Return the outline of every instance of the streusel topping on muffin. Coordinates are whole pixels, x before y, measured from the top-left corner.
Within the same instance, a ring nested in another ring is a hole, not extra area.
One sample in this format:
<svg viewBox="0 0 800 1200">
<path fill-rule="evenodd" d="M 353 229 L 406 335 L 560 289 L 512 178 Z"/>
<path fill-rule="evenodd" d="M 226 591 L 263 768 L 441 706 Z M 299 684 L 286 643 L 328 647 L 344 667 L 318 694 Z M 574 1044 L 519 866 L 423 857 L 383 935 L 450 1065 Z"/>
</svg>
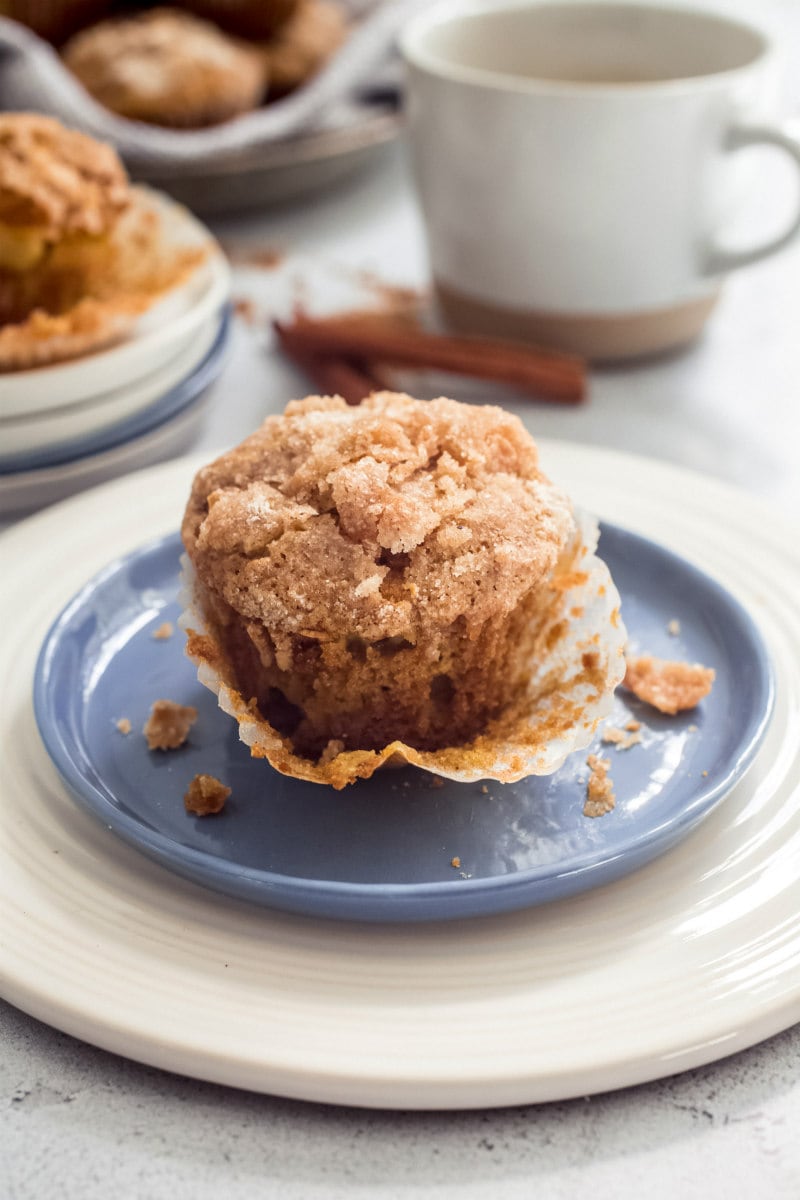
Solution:
<svg viewBox="0 0 800 1200">
<path fill-rule="evenodd" d="M 527 689 L 544 612 L 553 608 L 552 575 L 576 532 L 568 499 L 539 472 L 536 446 L 517 419 L 499 408 L 470 406 L 443 399 L 427 402 L 380 392 L 353 409 L 341 399 L 312 397 L 289 405 L 283 415 L 268 418 L 256 433 L 197 475 L 183 521 L 183 538 L 194 569 L 194 599 L 210 638 L 189 637 L 189 654 L 206 663 L 304 759 L 324 763 L 344 750 L 377 751 L 398 740 L 425 751 L 464 744 Z"/>
<path fill-rule="evenodd" d="M 182 211 L 145 189 L 131 186 L 119 158 L 110 146 L 66 127 L 51 118 L 22 113 L 0 113 L 0 372 L 16 371 L 60 361 L 95 351 L 129 334 L 138 318 L 166 292 L 179 287 L 208 258 L 209 248 L 180 233 L 190 226 Z"/>
<path fill-rule="evenodd" d="M 0 113 L 0 266 L 24 270 L 40 257 L 46 246 L 68 236 L 85 235 L 94 237 L 105 234 L 128 204 L 129 190 L 126 174 L 113 148 L 59 124 L 56 120 L 34 114 Z"/>
<path fill-rule="evenodd" d="M 466 406 L 443 398 L 425 403 L 383 392 L 354 409 L 339 399 L 312 398 L 289 404 L 284 416 L 270 418 L 246 441 L 198 474 L 184 523 L 186 545 L 200 575 L 240 613 L 292 633 L 330 637 L 357 634 L 370 641 L 390 636 L 415 640 L 463 616 L 467 630 L 475 631 L 488 619 L 512 611 L 521 596 L 552 571 L 572 523 L 570 504 L 539 472 L 536 447 L 516 417 L 495 408 Z"/>
</svg>

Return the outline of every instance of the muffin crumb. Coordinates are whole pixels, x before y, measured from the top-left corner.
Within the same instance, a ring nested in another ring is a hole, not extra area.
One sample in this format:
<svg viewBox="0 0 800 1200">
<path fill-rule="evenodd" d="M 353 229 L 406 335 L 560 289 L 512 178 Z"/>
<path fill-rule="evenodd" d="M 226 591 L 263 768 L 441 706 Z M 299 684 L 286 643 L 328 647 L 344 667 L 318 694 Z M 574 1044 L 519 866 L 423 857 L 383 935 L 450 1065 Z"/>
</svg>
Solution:
<svg viewBox="0 0 800 1200">
<path fill-rule="evenodd" d="M 638 725 L 636 730 L 627 731 L 618 727 L 610 726 L 604 730 L 601 740 L 605 744 L 614 744 L 618 750 L 625 750 L 630 749 L 633 745 L 641 743 L 641 735 L 638 731 Z"/>
<path fill-rule="evenodd" d="M 174 627 L 172 623 L 168 621 L 164 621 L 152 634 L 153 640 L 167 640 L 172 637 L 174 631 Z"/>
<path fill-rule="evenodd" d="M 623 685 L 636 696 L 661 712 L 670 715 L 693 708 L 710 693 L 715 676 L 715 671 L 698 664 L 664 660 L 649 656 L 628 659 Z"/>
<path fill-rule="evenodd" d="M 184 804 L 187 812 L 197 816 L 215 815 L 221 812 L 232 790 L 215 777 L 207 774 L 197 774 L 192 780 L 184 796 Z"/>
<path fill-rule="evenodd" d="M 184 706 L 170 700 L 160 699 L 152 705 L 150 715 L 142 730 L 147 740 L 149 750 L 160 750 L 164 751 L 177 749 L 185 743 L 191 728 L 198 716 L 197 709 L 191 706 Z"/>
<path fill-rule="evenodd" d="M 451 867 L 458 869 L 461 867 L 461 860 L 459 856 L 454 856 L 450 862 Z"/>
<path fill-rule="evenodd" d="M 615 808 L 615 796 L 613 788 L 613 782 L 608 773 L 610 769 L 610 760 L 591 755 L 586 759 L 591 772 L 587 782 L 587 795 L 584 806 L 583 812 L 585 816 L 593 818 L 605 815 Z"/>
<path fill-rule="evenodd" d="M 127 735 L 131 732 L 132 726 L 130 719 L 126 717 L 122 717 L 115 722 L 116 728 L 122 735 Z"/>
</svg>

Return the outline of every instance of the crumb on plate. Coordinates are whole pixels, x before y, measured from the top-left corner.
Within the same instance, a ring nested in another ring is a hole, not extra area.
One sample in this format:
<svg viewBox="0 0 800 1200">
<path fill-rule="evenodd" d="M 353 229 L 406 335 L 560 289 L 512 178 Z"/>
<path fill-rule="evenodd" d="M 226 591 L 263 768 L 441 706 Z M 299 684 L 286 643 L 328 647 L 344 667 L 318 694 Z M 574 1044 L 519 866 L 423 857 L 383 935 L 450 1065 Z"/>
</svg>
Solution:
<svg viewBox="0 0 800 1200">
<path fill-rule="evenodd" d="M 127 735 L 131 732 L 132 726 L 130 719 L 126 717 L 122 717 L 116 721 L 116 728 L 122 735 Z"/>
<path fill-rule="evenodd" d="M 620 750 L 625 750 L 630 749 L 633 745 L 641 743 L 641 735 L 638 729 L 638 722 L 637 728 L 628 732 L 624 729 L 612 726 L 608 726 L 603 732 L 601 739 L 604 744 L 613 744 Z"/>
<path fill-rule="evenodd" d="M 670 636 L 676 637 L 680 635 L 681 627 L 679 620 L 673 617 L 667 624 L 667 631 Z"/>
<path fill-rule="evenodd" d="M 451 867 L 457 869 L 461 867 L 461 860 L 459 856 L 454 856 L 450 862 Z"/>
<path fill-rule="evenodd" d="M 608 774 L 610 767 L 610 760 L 591 754 L 587 759 L 587 764 L 590 768 L 591 772 L 587 782 L 587 794 L 583 812 L 585 816 L 594 818 L 605 815 L 615 807 L 615 796 L 613 788 L 613 782 Z"/>
<path fill-rule="evenodd" d="M 152 634 L 153 640 L 167 640 L 172 637 L 174 631 L 174 627 L 172 623 L 168 621 L 164 621 Z"/>
<path fill-rule="evenodd" d="M 663 660 L 649 656 L 628 659 L 623 685 L 640 699 L 664 713 L 671 715 L 693 708 L 710 693 L 716 672 L 701 665 L 675 661 Z"/>
<path fill-rule="evenodd" d="M 150 750 L 173 750 L 183 745 L 198 715 L 197 709 L 191 706 L 183 706 L 173 701 L 161 699 L 154 702 L 148 719 L 143 729 Z"/>
<path fill-rule="evenodd" d="M 222 810 L 232 790 L 215 777 L 207 774 L 198 774 L 192 780 L 184 796 L 184 804 L 187 812 L 197 816 L 216 815 Z"/>
</svg>

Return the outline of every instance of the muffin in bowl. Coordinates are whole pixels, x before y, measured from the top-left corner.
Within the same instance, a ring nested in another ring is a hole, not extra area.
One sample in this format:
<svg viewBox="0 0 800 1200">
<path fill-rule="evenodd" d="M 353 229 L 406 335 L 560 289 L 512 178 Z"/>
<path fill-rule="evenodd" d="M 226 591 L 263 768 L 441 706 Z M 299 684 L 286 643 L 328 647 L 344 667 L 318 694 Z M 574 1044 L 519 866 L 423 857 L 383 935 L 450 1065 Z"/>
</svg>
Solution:
<svg viewBox="0 0 800 1200">
<path fill-rule="evenodd" d="M 122 164 L 112 147 L 47 117 L 31 113 L 1 113 L 0 118 L 0 371 L 16 370 L 70 358 L 95 350 L 125 335 L 137 318 L 168 290 L 182 283 L 206 257 L 209 250 L 179 245 L 166 232 L 166 205 L 144 189 L 131 187 Z"/>
<path fill-rule="evenodd" d="M 497 408 L 464 405 L 445 399 L 423 402 L 393 393 L 378 393 L 354 409 L 338 398 L 311 397 L 291 404 L 237 447 L 197 473 L 181 527 L 187 555 L 188 652 L 200 663 L 201 675 L 238 719 L 251 748 L 287 773 L 340 786 L 396 756 L 456 777 L 492 775 L 500 737 L 503 777 L 530 773 L 524 765 L 508 763 L 509 737 L 527 736 L 531 706 L 556 690 L 545 666 L 567 634 L 562 615 L 576 608 L 574 589 L 586 586 L 586 547 L 567 497 L 541 473 L 535 444 L 517 418 Z M 580 669 L 596 700 L 610 694 L 624 670 L 620 638 L 610 648 L 589 632 Z M 580 706 L 571 700 L 569 717 L 549 724 L 548 738 L 579 722 Z M 531 763 L 541 748 L 528 738 L 522 757 Z M 615 596 L 606 572 L 606 604 Z"/>
<path fill-rule="evenodd" d="M 176 9 L 158 7 L 138 14 L 109 18 L 76 34 L 61 51 L 64 62 L 92 96 L 106 108 L 126 118 L 166 126 L 193 128 L 218 124 L 256 108 L 263 97 L 267 80 L 267 62 L 256 48 L 223 32 L 213 23 Z"/>
</svg>

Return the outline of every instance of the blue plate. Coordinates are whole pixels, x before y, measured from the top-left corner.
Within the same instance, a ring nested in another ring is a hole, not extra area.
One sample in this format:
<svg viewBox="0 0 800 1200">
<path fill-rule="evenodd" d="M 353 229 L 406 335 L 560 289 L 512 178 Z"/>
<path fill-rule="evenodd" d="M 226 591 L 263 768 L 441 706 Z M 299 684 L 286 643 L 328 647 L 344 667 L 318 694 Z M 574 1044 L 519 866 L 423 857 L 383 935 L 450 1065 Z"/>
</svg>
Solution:
<svg viewBox="0 0 800 1200">
<path fill-rule="evenodd" d="M 221 312 L 219 330 L 208 352 L 183 380 L 147 407 L 116 424 L 88 435 L 52 446 L 13 454 L 0 455 L 0 473 L 11 477 L 16 473 L 57 466 L 106 451 L 148 433 L 175 417 L 192 403 L 216 380 L 224 364 L 229 339 L 231 318 L 230 306 Z"/>
<path fill-rule="evenodd" d="M 660 656 L 696 660 L 717 668 L 713 693 L 694 712 L 667 719 L 620 692 L 613 722 L 620 725 L 633 716 L 645 723 L 643 743 L 625 751 L 603 748 L 611 757 L 618 807 L 600 820 L 583 817 L 587 751 L 574 754 L 556 775 L 509 784 L 432 784 L 432 777 L 416 769 L 386 770 L 341 792 L 284 777 L 248 754 L 234 721 L 221 712 L 184 655 L 181 631 L 161 642 L 151 635 L 164 620 L 177 620 L 179 538 L 174 534 L 113 563 L 86 585 L 60 615 L 46 637 L 35 672 L 35 713 L 46 748 L 74 798 L 123 838 L 170 870 L 225 893 L 264 905 L 317 916 L 371 920 L 421 920 L 475 916 L 539 904 L 617 879 L 670 848 L 708 814 L 750 764 L 767 726 L 773 703 L 773 676 L 762 641 L 750 617 L 724 589 L 684 560 L 642 537 L 606 524 L 599 546 L 623 597 L 623 612 L 632 643 Z M 165 698 L 196 706 L 200 714 L 187 745 L 174 753 L 148 752 L 141 731 L 153 700 Z M 193 775 L 214 774 L 233 789 L 223 814 L 203 819 L 186 815 L 182 796 Z M 126 737 L 115 726 L 125 716 L 134 730 Z M 680 636 L 669 636 L 667 624 L 679 620 Z"/>
</svg>

